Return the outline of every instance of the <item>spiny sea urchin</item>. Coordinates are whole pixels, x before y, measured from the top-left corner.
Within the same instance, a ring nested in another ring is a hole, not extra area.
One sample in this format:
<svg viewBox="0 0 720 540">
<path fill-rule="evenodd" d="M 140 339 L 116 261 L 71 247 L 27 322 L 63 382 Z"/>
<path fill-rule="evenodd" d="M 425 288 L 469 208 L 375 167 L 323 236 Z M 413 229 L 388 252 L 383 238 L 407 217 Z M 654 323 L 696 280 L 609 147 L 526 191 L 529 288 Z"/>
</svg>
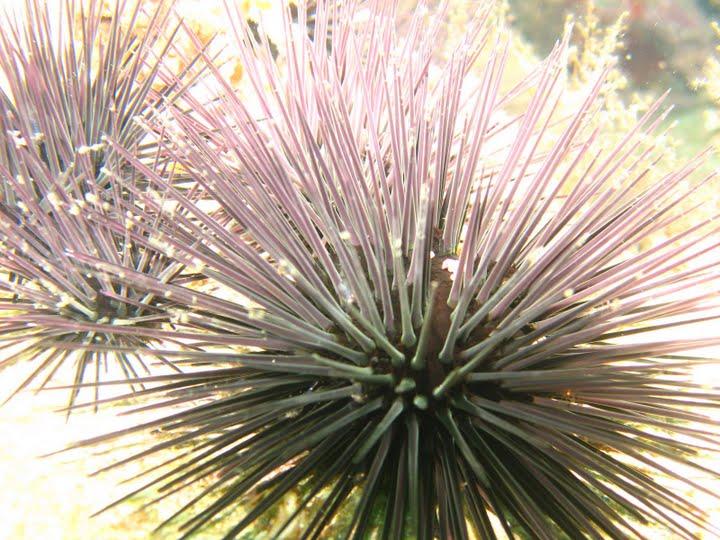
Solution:
<svg viewBox="0 0 720 540">
<path fill-rule="evenodd" d="M 145 361 L 134 353 L 112 353 L 76 352 L 77 347 L 97 342 L 129 347 L 144 346 L 158 329 L 158 322 L 169 320 L 159 307 L 164 301 L 93 275 L 77 265 L 72 253 L 83 253 L 167 280 L 180 274 L 185 266 L 150 248 L 138 246 L 129 239 L 125 224 L 135 201 L 130 191 L 121 188 L 111 177 L 122 174 L 129 185 L 142 184 L 142 179 L 110 150 L 105 139 L 109 136 L 133 151 L 135 158 L 152 161 L 158 173 L 169 167 L 145 132 L 140 120 L 157 113 L 183 90 L 179 77 L 153 90 L 154 81 L 160 82 L 164 56 L 173 40 L 165 36 L 171 16 L 157 11 L 149 19 L 141 38 L 134 34 L 134 26 L 142 15 L 140 4 L 126 11 L 119 2 L 109 21 L 101 8 L 102 2 L 61 2 L 57 14 L 44 1 L 28 1 L 23 17 L 8 22 L 0 41 L 0 67 L 8 82 L 0 94 L 0 176 L 3 188 L 0 198 L 0 237 L 3 252 L 0 269 L 7 279 L 0 280 L 2 342 L 12 352 L 2 360 L 1 366 L 30 357 L 37 365 L 18 390 L 43 374 L 45 386 L 62 365 L 74 364 L 74 384 L 80 384 L 93 369 L 96 383 L 111 362 L 131 380 L 148 373 Z M 92 323 L 105 321 L 139 327 L 146 335 L 124 336 L 93 331 Z M 153 223 L 166 217 L 145 215 Z M 74 401 L 78 388 L 70 393 L 70 406 Z"/>
<path fill-rule="evenodd" d="M 701 509 L 678 495 L 648 472 L 659 472 L 705 490 L 664 461 L 716 475 L 693 460 L 701 449 L 718 449 L 717 423 L 696 411 L 718 405 L 718 393 L 688 381 L 687 373 L 698 360 L 673 354 L 686 348 L 717 343 L 717 339 L 660 340 L 651 333 L 701 319 L 707 298 L 698 286 L 717 283 L 717 223 L 707 221 L 639 252 L 632 247 L 679 218 L 674 209 L 699 185 L 685 182 L 705 159 L 703 154 L 672 174 L 653 175 L 661 150 L 647 137 L 664 119 L 657 102 L 619 144 L 605 149 L 591 121 L 601 108 L 602 73 L 568 119 L 553 115 L 564 93 L 565 40 L 521 86 L 500 90 L 507 48 L 493 29 L 490 8 L 483 11 L 447 64 L 437 73 L 432 58 L 442 18 L 418 11 L 401 37 L 394 27 L 395 2 L 318 2 L 313 36 L 306 37 L 301 7 L 298 30 L 285 12 L 285 63 L 274 63 L 267 39 L 259 40 L 233 9 L 229 10 L 253 97 L 226 92 L 211 108 L 198 103 L 150 120 L 167 152 L 223 210 L 223 221 L 215 220 L 162 175 L 111 138 L 112 148 L 182 212 L 158 223 L 154 234 L 131 232 L 133 240 L 199 266 L 213 288 L 203 291 L 124 269 L 85 252 L 74 255 L 91 273 L 171 301 L 179 337 L 198 346 L 198 351 L 146 351 L 197 366 L 190 372 L 147 379 L 166 382 L 151 391 L 168 398 L 149 407 L 187 406 L 164 417 L 122 432 L 161 429 L 172 437 L 114 465 L 182 444 L 184 450 L 148 473 L 160 472 L 135 492 L 159 487 L 160 498 L 203 481 L 208 485 L 168 522 L 203 504 L 181 527 L 186 538 L 241 502 L 251 510 L 225 532 L 232 539 L 291 494 L 298 507 L 272 534 L 312 538 L 339 532 L 348 537 L 416 538 L 496 538 L 494 518 L 511 538 L 520 530 L 535 538 L 641 538 L 632 521 L 649 520 L 663 524 L 680 538 L 692 538 L 691 526 L 706 527 Z M 527 109 L 517 117 L 502 115 L 505 103 L 530 86 L 533 90 Z M 135 211 L 161 212 L 150 193 L 117 178 L 139 201 Z M 79 444 L 93 444 L 118 436 L 112 433 Z M 123 352 L 113 343 L 92 350 Z M 96 323 L 99 330 L 113 332 L 113 325 Z"/>
</svg>

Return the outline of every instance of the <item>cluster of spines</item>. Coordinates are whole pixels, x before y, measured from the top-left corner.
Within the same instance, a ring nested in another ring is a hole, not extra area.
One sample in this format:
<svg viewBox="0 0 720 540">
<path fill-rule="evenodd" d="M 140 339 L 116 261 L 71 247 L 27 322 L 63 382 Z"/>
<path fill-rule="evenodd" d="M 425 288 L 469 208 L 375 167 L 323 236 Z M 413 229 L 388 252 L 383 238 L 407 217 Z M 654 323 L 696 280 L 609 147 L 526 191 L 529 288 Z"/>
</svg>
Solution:
<svg viewBox="0 0 720 540">
<path fill-rule="evenodd" d="M 114 231 L 182 266 L 192 265 L 210 285 L 206 290 L 84 250 L 72 250 L 73 261 L 91 275 L 158 299 L 171 327 L 145 328 L 99 320 L 70 324 L 75 330 L 174 341 L 195 350 L 147 349 L 143 354 L 196 370 L 142 379 L 161 386 L 144 393 L 169 397 L 151 408 L 186 405 L 185 409 L 124 432 L 162 428 L 173 436 L 120 463 L 186 443 L 193 444 L 138 490 L 159 488 L 159 498 L 209 478 L 211 484 L 167 521 L 211 498 L 182 528 L 186 537 L 246 499 L 252 508 L 226 535 L 233 538 L 301 483 L 309 490 L 283 529 L 317 498 L 325 502 L 302 529 L 303 536 L 319 536 L 354 493 L 358 493 L 347 533 L 360 538 L 369 528 L 372 510 L 384 507 L 383 536 L 468 537 L 468 524 L 484 537 L 494 538 L 490 517 L 495 515 L 509 535 L 513 525 L 539 536 L 641 536 L 621 512 L 662 522 L 682 538 L 693 537 L 688 524 L 705 528 L 702 511 L 615 454 L 703 488 L 647 456 L 662 457 L 711 474 L 694 460 L 700 448 L 718 449 L 718 438 L 704 428 L 677 424 L 676 419 L 716 427 L 717 423 L 685 406 L 716 407 L 718 394 L 678 380 L 703 360 L 676 356 L 680 350 L 717 344 L 717 338 L 617 341 L 713 318 L 704 288 L 717 282 L 717 226 L 711 218 L 637 253 L 629 248 L 680 220 L 677 210 L 713 173 L 690 186 L 685 183 L 707 157 L 706 151 L 678 170 L 652 178 L 661 153 L 652 134 L 665 119 L 658 100 L 615 147 L 603 148 L 593 124 L 606 72 L 599 73 L 576 111 L 561 115 L 567 38 L 525 80 L 503 93 L 500 88 L 510 49 L 492 33 L 490 8 L 479 13 L 466 38 L 438 75 L 431 66 L 442 19 L 417 13 L 403 38 L 395 33 L 394 3 L 318 2 L 312 36 L 293 26 L 291 11 L 285 10 L 281 65 L 276 63 L 268 39 L 254 31 L 233 8 L 229 13 L 252 96 L 235 94 L 210 62 L 207 73 L 226 93 L 210 104 L 188 92 L 183 105 L 142 121 L 166 157 L 181 166 L 193 187 L 182 186 L 114 134 L 102 142 L 144 180 L 115 174 L 111 185 L 132 197 L 134 219 L 128 227 L 102 212 L 82 209 L 102 230 Z M 510 100 L 529 90 L 532 96 L 522 114 L 507 118 L 501 113 Z M 99 353 L 138 353 L 134 346 L 114 341 L 85 347 Z M 690 438 L 674 439 L 655 433 L 658 427 Z M 58 321 L 35 317 L 32 323 L 57 327 Z M 364 8 L 373 16 L 359 23 Z M 443 266 L 455 262 L 454 276 Z M 99 443 L 117 434 L 82 443 Z"/>
<path fill-rule="evenodd" d="M 142 120 L 158 113 L 182 92 L 184 84 L 179 77 L 160 85 L 164 59 L 180 26 L 169 32 L 171 12 L 158 9 L 148 16 L 138 2 L 132 8 L 119 1 L 108 18 L 100 1 L 59 3 L 57 12 L 46 2 L 31 0 L 17 18 L 8 23 L 0 41 L 0 63 L 7 80 L 0 107 L 0 175 L 4 187 L 0 199 L 0 233 L 3 249 L 3 303 L 2 338 L 6 352 L 2 365 L 35 357 L 35 366 L 18 390 L 43 377 L 40 387 L 45 387 L 63 366 L 74 364 L 73 382 L 78 385 L 93 377 L 98 384 L 101 372 L 109 369 L 135 380 L 149 373 L 147 363 L 136 351 L 116 355 L 111 352 L 94 353 L 81 349 L 97 342 L 111 346 L 145 347 L 152 339 L 148 330 L 169 320 L 159 301 L 90 271 L 75 258 L 80 253 L 106 260 L 126 269 L 136 270 L 166 280 L 181 273 L 185 265 L 155 249 L 132 242 L 129 231 L 143 221 L 148 228 L 172 217 L 138 208 L 132 192 L 120 186 L 119 177 L 128 185 L 141 185 L 142 179 L 113 153 L 107 142 L 109 137 L 132 149 L 135 157 L 151 163 L 158 171 L 172 179 L 171 166 L 145 130 Z M 97 325 L 139 326 L 147 335 L 123 337 L 94 329 Z M 75 401 L 77 390 L 71 391 L 70 406 Z M 136 32 L 142 18 L 143 34 Z"/>
</svg>

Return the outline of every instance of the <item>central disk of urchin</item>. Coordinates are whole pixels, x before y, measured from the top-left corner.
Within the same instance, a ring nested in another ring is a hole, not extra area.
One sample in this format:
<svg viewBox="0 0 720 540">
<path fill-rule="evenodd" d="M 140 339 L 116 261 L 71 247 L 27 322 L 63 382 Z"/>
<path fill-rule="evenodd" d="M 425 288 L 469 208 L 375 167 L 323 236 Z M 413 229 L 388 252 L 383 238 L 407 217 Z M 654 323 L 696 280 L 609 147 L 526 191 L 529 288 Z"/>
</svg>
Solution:
<svg viewBox="0 0 720 540">
<path fill-rule="evenodd" d="M 404 361 L 395 361 L 379 351 L 372 357 L 365 373 L 372 374 L 363 381 L 363 393 L 356 398 L 360 401 L 382 396 L 388 406 L 401 399 L 403 403 L 402 411 L 413 408 L 432 413 L 446 408 L 452 399 L 460 396 L 467 389 L 465 383 L 454 384 L 450 390 L 438 392 L 453 376 L 461 361 L 453 354 L 443 354 L 451 328 L 453 307 L 449 302 L 454 277 L 445 264 L 448 258 L 436 257 L 431 260 L 430 276 L 432 296 L 423 319 L 423 328 L 419 329 L 419 336 L 411 346 L 404 346 L 398 331 L 391 341 L 392 345 L 406 357 Z M 500 387 L 494 383 L 473 384 L 472 393 L 494 400 L 500 398 Z M 481 325 L 468 338 L 464 345 L 474 345 L 487 337 L 488 331 Z"/>
<path fill-rule="evenodd" d="M 395 369 L 393 374 L 395 379 L 400 381 L 394 390 L 408 394 L 416 407 L 423 409 L 436 406 L 438 401 L 433 398 L 433 390 L 439 386 L 445 379 L 453 366 L 449 363 L 441 362 L 440 355 L 446 341 L 451 322 L 452 307 L 447 304 L 452 284 L 452 276 L 449 270 L 442 266 L 446 259 L 435 257 L 431 263 L 431 281 L 435 284 L 435 288 L 431 311 L 425 315 L 429 317 L 426 348 L 424 354 L 424 361 L 421 366 L 404 365 L 399 369 Z M 414 358 L 417 352 L 418 343 L 412 349 L 404 351 L 407 357 Z"/>
<path fill-rule="evenodd" d="M 92 292 L 88 299 L 81 299 L 75 298 L 68 294 L 63 294 L 61 299 L 56 306 L 58 313 L 67 318 L 82 323 L 111 323 L 116 320 L 139 314 L 133 312 L 141 310 L 128 309 L 128 305 L 113 299 L 104 292 L 103 286 L 97 278 L 91 277 L 85 280 L 85 285 L 89 287 Z"/>
</svg>

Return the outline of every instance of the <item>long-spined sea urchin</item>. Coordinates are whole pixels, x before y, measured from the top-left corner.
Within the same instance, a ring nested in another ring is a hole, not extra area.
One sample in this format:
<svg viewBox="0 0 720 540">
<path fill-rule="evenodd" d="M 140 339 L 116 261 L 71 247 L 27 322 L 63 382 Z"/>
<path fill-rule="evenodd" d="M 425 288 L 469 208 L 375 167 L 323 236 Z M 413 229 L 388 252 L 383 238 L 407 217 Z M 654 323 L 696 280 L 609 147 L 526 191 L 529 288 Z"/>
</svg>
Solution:
<svg viewBox="0 0 720 540">
<path fill-rule="evenodd" d="M 177 445 L 190 445 L 164 463 L 140 490 L 159 487 L 161 497 L 204 480 L 210 483 L 170 520 L 204 504 L 181 525 L 186 538 L 242 501 L 252 509 L 225 532 L 232 539 L 293 491 L 299 507 L 273 534 L 281 535 L 295 520 L 299 537 L 319 537 L 335 527 L 347 537 L 420 538 L 495 538 L 494 517 L 511 538 L 518 529 L 538 538 L 641 538 L 633 520 L 657 521 L 682 538 L 693 538 L 692 526 L 707 527 L 700 509 L 647 472 L 658 472 L 705 490 L 664 462 L 715 475 L 694 459 L 701 449 L 718 449 L 717 424 L 696 409 L 718 406 L 718 395 L 686 378 L 696 359 L 676 355 L 681 350 L 718 343 L 717 339 L 658 339 L 652 333 L 704 318 L 708 300 L 699 287 L 717 283 L 717 224 L 709 220 L 639 251 L 632 247 L 678 219 L 677 208 L 696 188 L 685 182 L 703 161 L 704 153 L 679 170 L 658 176 L 653 166 L 663 149 L 646 140 L 663 119 L 657 102 L 619 144 L 605 148 L 591 120 L 601 106 L 602 73 L 569 118 L 555 118 L 563 93 L 565 40 L 521 87 L 500 90 L 507 49 L 491 31 L 489 11 L 484 12 L 442 70 L 434 74 L 432 57 L 441 19 L 418 11 L 401 38 L 394 29 L 394 2 L 318 2 L 312 39 L 294 27 L 285 13 L 285 65 L 274 63 L 267 40 L 258 40 L 234 10 L 229 9 L 253 98 L 227 93 L 212 107 L 195 107 L 154 123 L 167 151 L 223 210 L 223 221 L 216 220 L 149 166 L 112 139 L 113 150 L 184 211 L 159 226 L 163 246 L 181 260 L 193 259 L 213 286 L 213 294 L 130 271 L 86 253 L 76 257 L 90 272 L 174 301 L 181 336 L 200 345 L 198 352 L 147 351 L 206 368 L 151 380 L 167 382 L 154 390 L 168 400 L 151 406 L 188 405 L 133 430 L 161 429 L 172 437 L 120 463 Z M 528 85 L 534 90 L 522 115 L 502 116 L 504 104 Z M 142 189 L 129 187 L 140 202 L 152 202 Z M 118 435 L 112 434 L 79 444 L 97 443 Z"/>
<path fill-rule="evenodd" d="M 76 349 L 97 342 L 123 347 L 143 347 L 158 335 L 159 323 L 173 318 L 161 309 L 168 302 L 91 274 L 76 262 L 75 253 L 91 255 L 138 272 L 145 272 L 166 281 L 181 274 L 186 266 L 151 247 L 133 243 L 131 229 L 142 225 L 133 221 L 136 202 L 130 190 L 120 188 L 114 177 L 123 175 L 126 186 L 142 184 L 142 178 L 109 149 L 107 136 L 133 151 L 134 158 L 151 163 L 157 171 L 172 177 L 172 169 L 142 126 L 142 121 L 159 112 L 183 90 L 184 74 L 167 81 L 162 65 L 181 24 L 171 28 L 172 14 L 168 9 L 145 13 L 140 3 L 131 8 L 119 1 L 108 15 L 101 1 L 61 2 L 53 7 L 39 0 L 30 0 L 22 16 L 7 21 L 0 39 L 0 67 L 7 80 L 0 94 L 0 237 L 3 252 L 0 268 L 6 279 L 0 280 L 0 328 L 5 354 L 0 367 L 28 359 L 34 360 L 33 370 L 17 390 L 39 379 L 41 388 L 68 365 L 72 366 L 70 401 L 72 407 L 83 380 L 99 381 L 109 366 L 114 379 L 122 372 L 130 381 L 148 374 L 147 361 L 136 354 L 81 351 Z M 93 328 L 102 322 L 137 327 L 136 334 L 104 333 Z M 168 215 L 152 214 L 146 204 L 143 214 L 149 228 Z M 142 18 L 143 33 L 136 32 Z"/>
</svg>

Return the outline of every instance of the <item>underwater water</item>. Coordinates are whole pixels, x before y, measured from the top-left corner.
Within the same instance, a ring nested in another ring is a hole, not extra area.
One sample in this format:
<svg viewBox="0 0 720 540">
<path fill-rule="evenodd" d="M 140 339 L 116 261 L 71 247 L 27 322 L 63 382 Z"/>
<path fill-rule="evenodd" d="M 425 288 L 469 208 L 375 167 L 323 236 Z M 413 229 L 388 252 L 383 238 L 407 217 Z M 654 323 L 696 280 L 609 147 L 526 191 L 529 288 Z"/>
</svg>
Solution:
<svg viewBox="0 0 720 540">
<path fill-rule="evenodd" d="M 618 36 L 616 54 L 619 68 L 628 80 L 622 92 L 628 102 L 637 94 L 659 95 L 670 89 L 669 100 L 675 107 L 668 120 L 677 122 L 676 134 L 681 141 L 680 152 L 687 156 L 713 141 L 720 128 L 720 118 L 717 113 L 720 84 L 716 55 L 720 37 L 713 22 L 720 19 L 720 3 L 714 0 L 626 0 L 622 1 L 602 0 L 591 2 L 576 0 L 540 0 L 536 2 L 521 0 L 509 0 L 509 11 L 513 24 L 539 54 L 546 54 L 562 29 L 568 16 L 577 22 L 593 18 L 599 40 L 603 39 L 603 31 L 622 19 L 622 28 Z"/>
</svg>

